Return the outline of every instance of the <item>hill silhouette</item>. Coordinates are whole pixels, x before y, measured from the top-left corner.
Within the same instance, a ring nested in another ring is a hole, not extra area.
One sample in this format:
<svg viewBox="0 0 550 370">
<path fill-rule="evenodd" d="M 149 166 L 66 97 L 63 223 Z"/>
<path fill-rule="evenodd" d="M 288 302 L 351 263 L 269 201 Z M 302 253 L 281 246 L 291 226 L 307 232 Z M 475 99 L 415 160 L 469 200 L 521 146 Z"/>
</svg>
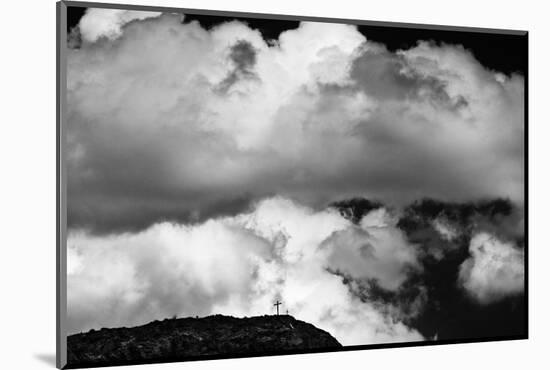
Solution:
<svg viewBox="0 0 550 370">
<path fill-rule="evenodd" d="M 336 349 L 342 347 L 340 343 L 328 333 L 308 323 L 298 320 L 288 315 L 241 318 L 219 315 L 200 318 L 189 318 L 157 320 L 142 326 L 127 328 L 104 329 L 71 335 L 67 339 L 67 367 L 72 368 L 189 360 L 201 357 L 248 356 Z"/>
</svg>

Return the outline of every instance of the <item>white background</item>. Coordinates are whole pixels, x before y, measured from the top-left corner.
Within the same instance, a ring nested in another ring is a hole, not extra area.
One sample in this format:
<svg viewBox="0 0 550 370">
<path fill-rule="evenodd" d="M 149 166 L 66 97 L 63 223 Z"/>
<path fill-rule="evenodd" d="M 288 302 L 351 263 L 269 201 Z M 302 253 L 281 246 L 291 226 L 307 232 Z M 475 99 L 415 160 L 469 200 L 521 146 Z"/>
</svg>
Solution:
<svg viewBox="0 0 550 370">
<path fill-rule="evenodd" d="M 1 12 L 1 92 L 0 151 L 2 179 L 0 197 L 1 237 L 0 369 L 42 369 L 54 367 L 55 351 L 55 33 L 55 0 L 3 1 Z M 488 367 L 492 369 L 548 368 L 550 293 L 546 286 L 548 279 L 549 246 L 546 239 L 549 181 L 547 159 L 549 155 L 547 103 L 550 33 L 549 20 L 544 1 L 498 1 L 462 0 L 453 2 L 420 0 L 399 1 L 391 0 L 365 1 L 341 0 L 328 2 L 297 0 L 260 1 L 246 0 L 133 0 L 111 1 L 121 3 L 330 17 L 497 28 L 526 29 L 530 31 L 529 96 L 529 172 L 530 211 L 529 216 L 529 291 L 530 339 L 521 341 L 362 351 L 322 354 L 183 363 L 130 367 L 134 369 L 226 369 L 230 370 L 303 368 L 330 369 L 343 367 L 367 369 L 456 369 Z"/>
</svg>

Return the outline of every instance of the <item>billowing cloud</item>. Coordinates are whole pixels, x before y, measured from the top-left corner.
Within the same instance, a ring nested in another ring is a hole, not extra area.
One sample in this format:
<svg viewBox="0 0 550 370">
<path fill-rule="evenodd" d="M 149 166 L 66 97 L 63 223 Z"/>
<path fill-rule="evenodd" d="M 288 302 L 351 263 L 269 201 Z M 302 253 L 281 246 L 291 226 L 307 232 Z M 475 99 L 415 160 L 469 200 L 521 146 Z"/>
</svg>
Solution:
<svg viewBox="0 0 550 370">
<path fill-rule="evenodd" d="M 508 76 L 483 68 L 468 51 L 459 46 L 420 43 L 412 49 L 390 52 L 382 45 L 366 40 L 354 26 L 308 22 L 282 33 L 275 43 L 266 43 L 260 32 L 234 20 L 205 31 L 197 22 L 182 24 L 179 16 L 166 14 L 140 21 L 144 16 L 114 13 L 96 18 L 90 9 L 79 25 L 84 38 L 92 41 L 105 34 L 105 41 L 85 44 L 68 52 L 67 120 L 68 226 L 99 232 L 143 230 L 155 223 L 169 220 L 188 223 L 246 211 L 254 202 L 277 193 L 319 210 L 338 199 L 359 195 L 397 205 L 426 196 L 458 201 L 501 196 L 523 203 L 523 76 Z"/>
<path fill-rule="evenodd" d="M 460 267 L 459 278 L 459 282 L 464 289 L 474 298 L 482 304 L 487 304 L 498 301 L 506 297 L 523 293 L 524 287 L 524 255 L 523 250 L 508 242 L 504 242 L 489 234 L 485 233 L 479 233 L 472 238 L 469 248 L 471 255 Z"/>
<path fill-rule="evenodd" d="M 139 11 L 131 10 L 114 9 L 92 8 L 88 8 L 85 14 L 81 19 L 79 23 L 79 29 L 84 40 L 88 42 L 94 42 L 103 37 L 110 39 L 114 39 L 118 37 L 122 34 L 122 27 L 126 24 L 134 20 L 142 20 L 148 18 L 160 16 L 160 12 Z"/>
<path fill-rule="evenodd" d="M 448 339 L 467 331 L 481 335 L 471 324 L 497 306 L 501 316 L 492 314 L 495 328 L 516 313 L 517 301 L 503 298 L 522 296 L 524 275 L 523 169 L 524 79 L 519 74 L 506 75 L 486 69 L 462 46 L 419 42 L 413 49 L 393 51 L 367 39 L 351 25 L 305 22 L 268 43 L 260 32 L 236 20 L 206 30 L 198 22 L 182 23 L 181 15 L 111 10 L 89 9 L 72 36 L 68 58 L 67 100 L 68 240 L 68 308 L 70 333 L 100 327 L 131 326 L 166 317 L 223 314 L 246 316 L 272 313 L 274 299 L 280 299 L 291 314 L 330 332 L 345 345 L 417 340 L 436 335 Z M 460 316 L 449 325 L 449 316 Z M 523 328 L 519 318 L 514 330 Z"/>
<path fill-rule="evenodd" d="M 494 235 L 498 239 L 510 241 L 523 248 L 524 240 L 524 231 L 523 208 L 506 199 L 495 199 L 476 202 L 464 202 L 458 203 L 437 201 L 432 199 L 423 199 L 406 206 L 402 213 L 398 222 L 399 227 L 404 230 L 409 241 L 418 245 L 422 251 L 423 258 L 432 258 L 439 262 L 447 258 L 458 259 L 459 263 L 468 256 L 470 241 L 474 235 L 482 233 Z"/>
<path fill-rule="evenodd" d="M 417 259 L 415 248 L 408 243 L 403 232 L 384 220 L 384 208 L 370 212 L 361 221 L 361 227 L 354 227 L 335 232 L 323 242 L 323 247 L 331 250 L 328 261 L 330 267 L 354 279 L 372 281 L 382 288 L 391 291 L 399 289 L 407 278 L 409 270 L 420 269 Z"/>
<path fill-rule="evenodd" d="M 400 307 L 363 300 L 353 294 L 340 275 L 330 272 L 338 267 L 358 273 L 348 256 L 360 256 L 366 265 L 370 259 L 381 264 L 368 275 L 394 290 L 406 277 L 408 266 L 415 265 L 414 246 L 408 245 L 398 236 L 399 231 L 392 226 L 356 226 L 343 217 L 333 208 L 318 212 L 287 199 L 276 197 L 261 201 L 249 212 L 230 217 L 214 219 L 193 226 L 161 222 L 141 232 L 100 236 L 74 231 L 68 237 L 68 306 L 69 332 L 76 332 L 92 328 L 135 325 L 174 315 L 189 316 L 219 313 L 240 316 L 272 314 L 274 299 L 282 299 L 284 309 L 295 317 L 327 330 L 345 345 L 402 341 L 421 340 L 423 336 L 400 320 Z M 359 233 L 360 243 L 350 244 L 340 238 Z M 370 243 L 370 254 L 361 254 L 365 242 Z M 394 246 L 391 242 L 396 240 L 401 244 Z"/>
</svg>

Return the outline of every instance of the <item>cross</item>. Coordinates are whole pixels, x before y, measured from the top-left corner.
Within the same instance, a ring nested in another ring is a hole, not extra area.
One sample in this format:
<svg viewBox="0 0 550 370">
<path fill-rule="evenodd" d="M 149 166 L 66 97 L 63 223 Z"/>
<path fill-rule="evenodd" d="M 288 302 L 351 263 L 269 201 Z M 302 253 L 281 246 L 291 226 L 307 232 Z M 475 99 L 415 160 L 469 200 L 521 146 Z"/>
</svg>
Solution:
<svg viewBox="0 0 550 370">
<path fill-rule="evenodd" d="M 273 305 L 277 307 L 277 315 L 279 315 L 279 305 L 283 304 L 277 300 L 275 304 Z"/>
</svg>

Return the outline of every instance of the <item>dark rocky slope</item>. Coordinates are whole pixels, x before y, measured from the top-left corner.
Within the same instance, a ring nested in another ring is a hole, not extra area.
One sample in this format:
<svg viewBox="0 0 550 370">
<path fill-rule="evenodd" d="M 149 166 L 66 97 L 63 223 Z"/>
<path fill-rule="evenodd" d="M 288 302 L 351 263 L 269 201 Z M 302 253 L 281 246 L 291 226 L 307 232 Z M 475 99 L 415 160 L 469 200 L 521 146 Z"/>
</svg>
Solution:
<svg viewBox="0 0 550 370">
<path fill-rule="evenodd" d="M 79 367 L 102 366 L 170 361 L 177 361 L 196 358 L 200 356 L 244 356 L 315 350 L 330 350 L 342 347 L 340 343 L 328 333 L 312 325 L 287 315 L 244 318 L 237 318 L 219 315 L 199 318 L 166 319 L 162 321 L 155 321 L 142 326 L 129 328 L 103 329 L 69 336 L 67 340 L 68 354 L 68 367 Z"/>
</svg>

